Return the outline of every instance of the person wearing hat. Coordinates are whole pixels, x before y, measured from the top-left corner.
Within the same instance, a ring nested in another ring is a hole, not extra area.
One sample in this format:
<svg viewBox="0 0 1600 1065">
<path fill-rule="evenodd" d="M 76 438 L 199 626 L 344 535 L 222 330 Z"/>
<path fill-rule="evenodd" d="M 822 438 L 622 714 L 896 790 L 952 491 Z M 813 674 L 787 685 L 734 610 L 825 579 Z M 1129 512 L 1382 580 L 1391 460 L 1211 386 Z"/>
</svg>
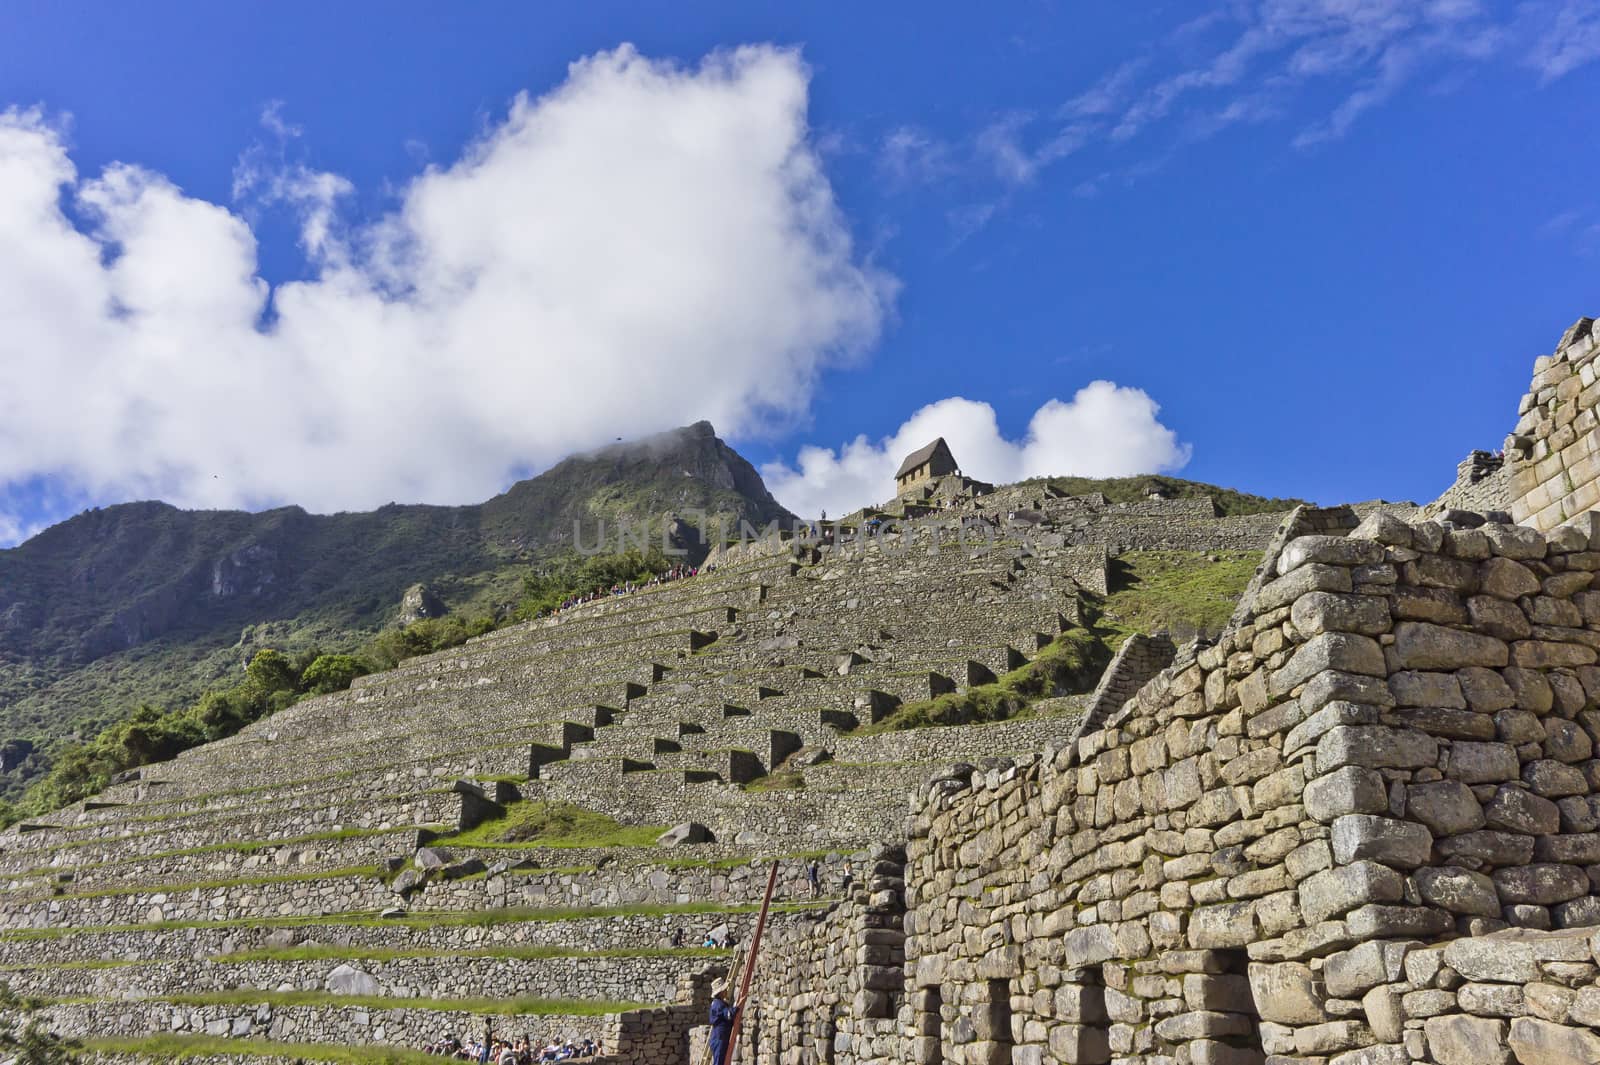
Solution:
<svg viewBox="0 0 1600 1065">
<path fill-rule="evenodd" d="M 710 1013 L 712 1065 L 724 1065 L 737 1011 L 737 1004 L 727 1001 L 728 988 L 725 981 L 718 981 L 712 985 L 712 998 Z"/>
</svg>

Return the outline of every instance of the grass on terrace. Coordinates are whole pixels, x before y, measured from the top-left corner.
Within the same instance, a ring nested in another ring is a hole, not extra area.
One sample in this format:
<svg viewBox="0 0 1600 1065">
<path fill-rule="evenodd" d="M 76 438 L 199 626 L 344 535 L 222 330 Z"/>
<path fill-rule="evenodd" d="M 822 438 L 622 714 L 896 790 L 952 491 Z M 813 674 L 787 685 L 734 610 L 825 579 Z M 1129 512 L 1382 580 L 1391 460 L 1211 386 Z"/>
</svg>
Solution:
<svg viewBox="0 0 1600 1065">
<path fill-rule="evenodd" d="M 170 858 L 225 853 L 249 854 L 258 851 L 317 842 L 327 842 L 412 832 L 416 830 L 408 825 L 393 828 L 379 829 L 352 828 L 305 834 L 281 839 L 234 841 L 132 855 L 127 857 L 70 866 L 38 866 L 17 874 L 24 876 L 48 876 L 67 870 L 81 873 L 93 870 Z M 104 843 L 120 843 L 122 839 L 93 841 Z"/>
<path fill-rule="evenodd" d="M 626 847 L 650 847 L 665 829 L 657 826 L 626 826 L 607 816 L 569 803 L 528 801 L 511 804 L 504 818 L 484 823 L 470 830 L 438 839 L 437 845 L 445 847 L 522 848 L 551 848 L 558 849 Z"/>
<path fill-rule="evenodd" d="M 1169 632 L 1178 643 L 1198 635 L 1214 637 L 1223 630 L 1261 560 L 1260 552 L 1134 551 L 1111 560 L 1110 592 L 1100 604 L 1099 626 L 1109 631 L 1111 641 L 1118 644 L 1128 632 Z"/>
<path fill-rule="evenodd" d="M 101 1037 L 82 1040 L 86 1050 L 103 1055 L 134 1055 L 159 1062 L 179 1062 L 200 1058 L 253 1057 L 362 1065 L 435 1065 L 440 1058 L 407 1048 L 337 1044 L 289 1043 L 264 1040 L 190 1035 L 162 1034 L 137 1037 Z"/>
<path fill-rule="evenodd" d="M 428 928 L 437 927 L 488 927 L 525 922 L 568 921 L 632 916 L 651 917 L 738 914 L 757 912 L 758 904 L 735 905 L 700 903 L 598 907 L 510 907 L 473 911 L 413 912 L 401 918 L 379 918 L 375 912 L 365 911 L 311 917 L 253 918 L 212 921 L 169 921 L 101 926 L 61 926 L 0 932 L 0 940 L 37 940 L 98 933 L 164 932 L 190 929 L 291 928 L 339 926 Z M 793 912 L 815 909 L 821 902 L 773 903 L 774 912 Z"/>
<path fill-rule="evenodd" d="M 379 866 L 349 866 L 302 873 L 280 874 L 265 874 L 247 877 L 223 878 L 183 882 L 146 885 L 135 884 L 117 885 L 81 891 L 63 893 L 62 898 L 90 898 L 134 894 L 157 893 L 173 894 L 198 890 L 213 890 L 231 887 L 356 878 L 382 879 L 384 872 Z"/>
<path fill-rule="evenodd" d="M 347 995 L 324 991 L 268 991 L 246 988 L 166 995 L 151 1000 L 186 1006 L 256 1006 L 264 1004 L 277 1008 L 304 1006 L 352 1007 L 374 1009 L 423 1009 L 497 1016 L 540 1015 L 549 1016 L 599 1016 L 652 1007 L 657 1004 L 600 1000 L 556 999 L 528 996 L 499 999 L 478 996 L 444 999 L 431 998 Z"/>
<path fill-rule="evenodd" d="M 711 948 L 627 948 L 584 950 L 558 946 L 512 946 L 451 950 L 307 944 L 283 949 L 264 949 L 214 955 L 208 960 L 223 964 L 236 964 L 252 962 L 286 962 L 360 959 L 374 961 L 439 958 L 469 958 L 531 960 L 574 958 L 591 959 L 661 958 L 706 959 L 725 957 L 730 951 Z"/>
<path fill-rule="evenodd" d="M 1261 559 L 1258 552 L 1134 551 L 1111 561 L 1110 591 L 1104 598 L 1085 597 L 1086 627 L 1065 631 L 1024 665 L 989 684 L 971 686 L 968 690 L 904 704 L 877 724 L 859 730 L 869 734 L 937 726 L 973 724 L 1015 719 L 1026 714 L 1034 702 L 1051 696 L 1091 691 L 1116 648 L 1133 632 L 1168 632 L 1179 642 L 1197 635 L 1215 636 L 1223 630 Z"/>
<path fill-rule="evenodd" d="M 1090 690 L 1110 657 L 1108 649 L 1095 633 L 1081 627 L 1064 632 L 1026 664 L 1005 674 L 992 684 L 974 685 L 966 690 L 905 704 L 877 723 L 859 730 L 863 735 L 939 726 L 962 725 L 1008 720 L 1020 716 L 1035 701 L 1057 694 Z"/>
</svg>

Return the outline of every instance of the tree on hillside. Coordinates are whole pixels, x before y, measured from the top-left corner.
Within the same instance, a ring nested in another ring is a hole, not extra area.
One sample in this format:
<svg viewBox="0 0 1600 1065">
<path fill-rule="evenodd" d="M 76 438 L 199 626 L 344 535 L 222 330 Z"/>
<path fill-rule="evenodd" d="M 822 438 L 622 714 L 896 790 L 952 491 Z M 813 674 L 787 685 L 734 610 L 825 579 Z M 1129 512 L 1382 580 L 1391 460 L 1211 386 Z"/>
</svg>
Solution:
<svg viewBox="0 0 1600 1065">
<path fill-rule="evenodd" d="M 313 694 L 324 694 L 347 689 L 355 678 L 369 672 L 356 656 L 344 654 L 323 654 L 308 666 L 301 678 L 301 687 Z"/>
<path fill-rule="evenodd" d="M 300 677 L 289 657 L 279 651 L 268 648 L 256 653 L 246 669 L 248 678 L 264 692 L 293 691 L 298 687 Z"/>
</svg>

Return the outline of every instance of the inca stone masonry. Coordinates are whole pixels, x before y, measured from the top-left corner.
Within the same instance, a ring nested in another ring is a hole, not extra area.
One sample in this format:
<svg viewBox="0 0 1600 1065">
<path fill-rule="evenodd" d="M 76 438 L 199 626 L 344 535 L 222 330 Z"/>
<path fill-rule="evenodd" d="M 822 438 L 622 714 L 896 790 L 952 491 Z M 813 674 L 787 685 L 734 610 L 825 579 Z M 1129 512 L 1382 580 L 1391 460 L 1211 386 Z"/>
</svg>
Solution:
<svg viewBox="0 0 1600 1065">
<path fill-rule="evenodd" d="M 222 1060 L 292 1060 L 296 1046 L 420 1045 L 449 1031 L 599 1037 L 608 1062 L 703 1062 L 710 986 L 735 957 L 689 950 L 710 934 L 747 938 L 770 855 L 780 861 L 779 910 L 755 970 L 737 1054 L 743 1064 L 1180 1065 L 1592 1065 L 1600 1060 L 1600 651 L 1600 469 L 1593 322 L 1584 318 L 1540 361 L 1503 454 L 1474 452 L 1445 496 L 1426 507 L 1374 504 L 1228 519 L 1193 501 L 1109 502 L 944 475 L 908 477 L 888 513 L 991 523 L 1037 545 L 1024 553 L 731 551 L 712 574 L 499 632 L 294 708 L 1 837 L 0 964 L 57 1031 L 98 1036 L 167 1033 L 238 1040 Z M 1000 724 L 879 733 L 863 729 L 904 703 L 993 681 L 1079 622 L 1081 590 L 1103 591 L 1114 555 L 1134 548 L 1261 551 L 1261 564 L 1220 639 L 1178 646 L 1158 633 L 1127 642 L 1093 692 Z M 629 824 L 689 823 L 671 849 L 515 850 L 429 846 L 440 833 L 521 800 L 571 801 Z M 813 901 L 799 854 L 821 853 L 823 897 Z M 560 1000 L 604 1004 L 593 1017 Z"/>
</svg>

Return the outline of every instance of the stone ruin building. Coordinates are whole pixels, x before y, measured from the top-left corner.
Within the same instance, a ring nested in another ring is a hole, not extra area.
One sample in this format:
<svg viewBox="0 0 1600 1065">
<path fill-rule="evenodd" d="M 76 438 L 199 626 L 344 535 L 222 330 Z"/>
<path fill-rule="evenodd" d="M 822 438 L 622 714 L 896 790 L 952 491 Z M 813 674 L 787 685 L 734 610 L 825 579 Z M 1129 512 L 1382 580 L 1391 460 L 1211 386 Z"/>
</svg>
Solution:
<svg viewBox="0 0 1600 1065">
<path fill-rule="evenodd" d="M 1600 594 L 1600 511 L 1589 509 L 1596 339 L 1585 318 L 1541 361 L 1501 467 L 1507 507 L 1365 505 L 1224 518 L 1208 499 L 1113 504 L 1030 485 L 954 491 L 939 520 L 988 522 L 1008 550 L 978 555 L 946 541 L 900 551 L 893 540 L 726 554 L 714 573 L 512 627 L 295 706 L 232 737 L 137 771 L 96 798 L 0 833 L 0 965 L 56 1031 L 130 1039 L 110 1060 L 142 1060 L 138 1040 L 156 1033 L 237 1040 L 209 1060 L 290 1061 L 301 1047 L 422 1044 L 449 1030 L 597 1036 L 607 1062 L 704 1062 L 708 991 L 737 955 L 663 950 L 676 936 L 747 939 L 770 859 L 779 858 L 778 906 L 756 965 L 736 1056 L 745 1065 L 1113 1065 L 1579 1065 L 1600 1062 Z M 1180 646 L 1156 633 L 1126 641 L 1093 691 L 996 724 L 884 732 L 866 728 L 908 702 L 991 682 L 1079 623 L 1083 592 L 1105 592 L 1112 555 L 1137 548 L 1261 551 L 1261 564 L 1219 639 Z M 516 848 L 453 846 L 448 835 L 531 799 L 571 802 L 633 825 L 680 824 L 658 847 Z M 817 855 L 828 897 L 812 899 L 803 868 Z"/>
<path fill-rule="evenodd" d="M 903 493 L 919 484 L 958 473 L 958 466 L 943 436 L 908 455 L 897 470 L 895 477 L 897 492 Z"/>
</svg>

